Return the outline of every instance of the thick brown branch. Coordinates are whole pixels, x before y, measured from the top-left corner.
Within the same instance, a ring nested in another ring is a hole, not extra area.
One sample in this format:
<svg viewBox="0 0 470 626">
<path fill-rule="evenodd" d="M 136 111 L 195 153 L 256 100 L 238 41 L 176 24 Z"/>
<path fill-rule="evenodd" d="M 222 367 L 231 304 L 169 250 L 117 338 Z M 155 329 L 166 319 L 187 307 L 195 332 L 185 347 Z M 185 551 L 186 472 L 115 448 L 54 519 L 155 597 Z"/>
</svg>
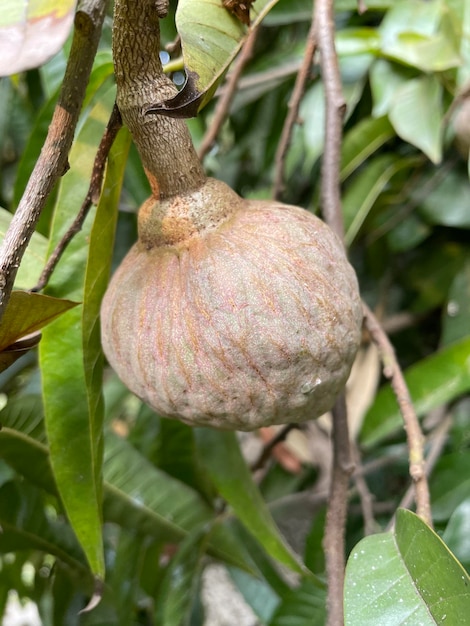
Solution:
<svg viewBox="0 0 470 626">
<path fill-rule="evenodd" d="M 415 488 L 415 496 L 418 514 L 431 526 L 432 521 L 429 490 L 426 473 L 423 445 L 424 439 L 421 430 L 403 374 L 395 355 L 394 349 L 375 316 L 366 304 L 363 304 L 366 326 L 372 338 L 379 350 L 383 364 L 384 375 L 389 378 L 403 418 L 408 441 L 409 457 L 409 469 Z"/>
<path fill-rule="evenodd" d="M 145 115 L 147 109 L 175 95 L 177 91 L 170 79 L 164 74 L 159 56 L 160 42 L 159 13 L 153 0 L 115 0 L 113 38 L 113 57 L 117 87 L 117 103 L 124 123 L 128 126 L 138 150 L 155 198 L 161 199 L 191 191 L 200 187 L 206 178 L 192 143 L 189 131 L 184 120 L 171 118 L 161 115 Z M 164 9 L 165 1 L 158 3 Z"/>
<path fill-rule="evenodd" d="M 68 167 L 68 157 L 99 39 L 107 0 L 82 0 L 76 12 L 74 33 L 71 50 L 58 103 L 55 109 L 46 140 L 18 207 L 5 236 L 0 252 L 0 317 L 2 316 L 7 304 L 21 260 L 36 226 L 42 210 L 59 177 L 65 173 Z"/>
<path fill-rule="evenodd" d="M 96 154 L 89 187 L 88 191 L 80 209 L 74 221 L 70 227 L 59 242 L 52 254 L 48 260 L 36 286 L 31 290 L 34 292 L 41 291 L 47 284 L 52 273 L 66 248 L 75 235 L 80 231 L 92 205 L 98 203 L 101 190 L 107 157 L 118 132 L 122 126 L 122 120 L 118 109 L 115 104 Z"/>
<path fill-rule="evenodd" d="M 312 22 L 309 32 L 302 64 L 297 74 L 293 92 L 287 107 L 289 111 L 283 126 L 281 137 L 277 148 L 275 160 L 275 175 L 273 195 L 275 199 L 280 199 L 284 189 L 284 170 L 285 158 L 289 147 L 294 126 L 298 119 L 298 114 L 301 100 L 305 91 L 305 87 L 310 74 L 314 55 L 316 48 L 315 25 L 314 18 Z"/>
<path fill-rule="evenodd" d="M 259 27 L 255 27 L 250 32 L 243 46 L 232 71 L 228 74 L 224 90 L 218 101 L 214 112 L 214 116 L 204 136 L 198 151 L 199 158 L 203 159 L 212 146 L 229 111 L 230 106 L 234 97 L 242 73 L 246 65 L 253 53 L 254 47 L 259 30 Z"/>
</svg>

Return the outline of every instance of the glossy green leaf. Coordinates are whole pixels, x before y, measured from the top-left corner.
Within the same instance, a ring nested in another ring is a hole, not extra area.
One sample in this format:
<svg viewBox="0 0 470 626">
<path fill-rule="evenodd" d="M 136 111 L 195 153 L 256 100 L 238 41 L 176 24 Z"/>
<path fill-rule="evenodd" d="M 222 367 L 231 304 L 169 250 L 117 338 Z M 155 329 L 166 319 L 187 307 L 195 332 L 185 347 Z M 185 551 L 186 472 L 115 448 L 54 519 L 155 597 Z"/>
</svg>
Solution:
<svg viewBox="0 0 470 626">
<path fill-rule="evenodd" d="M 168 113 L 181 110 L 181 117 L 193 117 L 211 98 L 220 79 L 240 49 L 247 34 L 247 27 L 221 3 L 215 3 L 211 0 L 179 0 L 176 14 L 176 25 L 181 40 L 184 62 L 188 77 L 188 81 L 182 90 L 174 99 L 166 101 L 157 110 Z M 256 0 L 251 8 L 251 26 L 255 27 L 278 0 Z"/>
<path fill-rule="evenodd" d="M 401 170 L 411 167 L 416 163 L 415 157 L 398 158 L 393 154 L 385 154 L 373 158 L 366 168 L 359 172 L 357 176 L 348 187 L 343 197 L 343 213 L 346 232 L 345 241 L 348 247 L 355 238 L 377 199 L 389 183 L 390 179 Z"/>
<path fill-rule="evenodd" d="M 304 574 L 308 572 L 280 534 L 242 456 L 236 436 L 233 432 L 227 432 L 206 428 L 198 428 L 195 432 L 199 456 L 211 479 L 220 494 L 232 508 L 241 521 L 263 546 L 270 556 L 293 570 Z"/>
<path fill-rule="evenodd" d="M 46 238 L 35 232 L 33 234 L 28 247 L 24 255 L 16 277 L 15 284 L 15 288 L 32 288 L 37 282 L 42 271 L 45 262 L 48 243 Z M 11 222 L 12 214 L 4 209 L 0 208 L 0 240 L 3 240 L 5 234 Z"/>
<path fill-rule="evenodd" d="M 415 146 L 424 152 L 432 162 L 436 164 L 440 163 L 442 156 L 442 138 L 441 123 L 443 114 L 442 107 L 442 87 L 436 76 L 425 76 L 420 78 L 407 81 L 395 94 L 389 113 L 389 118 L 397 134 L 404 140 Z"/>
<path fill-rule="evenodd" d="M 73 22 L 76 0 L 27 0 L 23 2 L 16 0 L 3 0 L 0 16 L 0 76 L 14 74 L 42 64 L 60 49 L 68 35 Z"/>
<path fill-rule="evenodd" d="M 122 129 L 115 141 L 109 155 L 103 187 L 89 239 L 89 252 L 86 267 L 82 324 L 83 362 L 85 385 L 87 395 L 90 430 L 94 476 L 94 482 L 98 489 L 97 497 L 100 504 L 101 498 L 103 439 L 102 431 L 104 416 L 104 409 L 102 388 L 103 380 L 103 365 L 104 359 L 101 347 L 100 316 L 101 301 L 106 289 L 111 271 L 112 253 L 118 213 L 118 209 L 125 167 L 131 139 L 128 129 Z"/>
<path fill-rule="evenodd" d="M 180 545 L 176 554 L 171 561 L 164 575 L 156 602 L 155 623 L 164 626 L 185 626 L 190 624 L 191 608 L 200 584 L 200 578 L 203 567 L 203 559 L 208 543 L 210 527 L 195 528 L 184 540 Z"/>
<path fill-rule="evenodd" d="M 418 624 L 425 626 L 467 623 L 470 609 L 470 581 L 465 571 L 439 537 L 417 515 L 400 508 L 397 513 L 395 531 L 370 536 L 362 540 L 353 550 L 347 563 L 345 589 L 345 626 L 414 626 Z"/>
<path fill-rule="evenodd" d="M 405 378 L 418 416 L 422 416 L 434 408 L 441 406 L 453 400 L 470 389 L 470 336 L 440 351 L 412 366 L 405 371 Z M 389 384 L 380 389 L 371 407 L 366 415 L 360 437 L 361 444 L 367 447 L 374 445 L 399 429 L 403 423 L 394 394 Z"/>
<path fill-rule="evenodd" d="M 89 282 L 85 291 L 85 274 L 87 266 L 91 221 L 89 216 L 82 230 L 69 245 L 55 271 L 47 289 L 49 293 L 85 300 L 84 311 L 78 308 L 69 312 L 46 328 L 40 350 L 45 415 L 52 465 L 57 485 L 69 519 L 86 554 L 93 572 L 100 576 L 104 576 L 104 567 L 101 526 L 101 425 L 103 413 L 95 388 L 87 386 L 94 375 L 99 377 L 99 369 L 85 372 L 85 365 L 93 364 L 96 357 L 96 330 L 93 336 L 95 343 L 88 344 L 91 328 L 82 329 L 88 314 L 91 322 L 96 316 L 96 296 L 91 296 Z M 97 147 L 114 103 L 114 90 L 110 90 L 91 111 L 80 131 L 70 154 L 71 169 L 62 182 L 58 197 L 50 241 L 51 249 L 69 226 L 85 197 Z M 118 193 L 110 193 L 109 183 L 98 210 L 110 212 Z M 116 186 L 120 185 L 124 163 L 116 161 Z M 110 250 L 103 250 L 102 261 L 105 267 Z M 91 305 L 90 315 L 86 310 Z M 114 167 L 110 161 L 110 170 Z"/>
<path fill-rule="evenodd" d="M 0 322 L 0 350 L 4 349 L 12 344 L 16 341 L 42 328 L 67 311 L 76 306 L 79 303 L 35 293 L 31 293 L 23 291 L 13 291 L 3 317 Z"/>
<path fill-rule="evenodd" d="M 341 169 L 340 176 L 342 182 L 353 172 L 364 163 L 364 161 L 394 136 L 394 130 L 386 116 L 375 119 L 373 118 L 367 118 L 357 124 L 345 135 L 342 146 L 341 163 Z"/>
</svg>

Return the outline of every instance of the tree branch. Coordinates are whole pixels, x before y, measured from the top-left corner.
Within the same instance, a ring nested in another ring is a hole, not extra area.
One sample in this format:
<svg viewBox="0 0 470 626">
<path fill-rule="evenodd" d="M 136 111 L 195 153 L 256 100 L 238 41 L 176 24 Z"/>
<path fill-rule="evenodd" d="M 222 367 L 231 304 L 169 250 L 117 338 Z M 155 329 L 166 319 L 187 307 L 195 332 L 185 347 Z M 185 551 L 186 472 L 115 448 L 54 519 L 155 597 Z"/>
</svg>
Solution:
<svg viewBox="0 0 470 626">
<path fill-rule="evenodd" d="M 436 428 L 434 432 L 429 439 L 430 443 L 428 454 L 426 461 L 426 476 L 429 477 L 441 455 L 443 449 L 447 441 L 449 431 L 453 423 L 452 415 L 447 414 Z M 409 508 L 415 500 L 415 487 L 413 482 L 404 495 L 397 508 Z M 394 519 L 394 515 L 388 526 L 389 530 L 393 525 Z"/>
<path fill-rule="evenodd" d="M 324 150 L 322 163 L 321 207 L 323 216 L 326 222 L 338 235 L 343 241 L 344 231 L 341 203 L 339 178 L 343 119 L 346 108 L 346 104 L 342 92 L 340 72 L 335 48 L 334 33 L 333 0 L 316 0 L 315 5 L 315 19 L 317 43 L 321 54 L 321 70 L 325 93 L 325 129 Z"/>
<path fill-rule="evenodd" d="M 333 420 L 333 468 L 329 495 L 323 544 L 325 555 L 328 590 L 327 600 L 328 616 L 327 626 L 342 626 L 344 621 L 343 608 L 343 597 L 345 562 L 345 532 L 347 512 L 349 479 L 354 470 L 351 456 L 345 396 L 341 394 L 337 400 L 332 412 Z"/>
<path fill-rule="evenodd" d="M 306 85 L 311 69 L 314 55 L 316 50 L 315 21 L 313 17 L 307 40 L 306 47 L 303 59 L 302 64 L 297 74 L 293 91 L 288 104 L 288 114 L 284 123 L 280 140 L 276 151 L 275 162 L 275 176 L 273 193 L 274 199 L 280 199 L 284 190 L 284 172 L 285 158 L 289 147 L 294 126 L 298 119 L 298 114 L 301 100 L 304 94 Z"/>
<path fill-rule="evenodd" d="M 379 350 L 383 364 L 384 375 L 389 378 L 402 414 L 407 435 L 410 463 L 409 471 L 414 484 L 417 509 L 417 514 L 424 519 L 428 525 L 432 526 L 432 521 L 429 490 L 426 473 L 424 454 L 424 440 L 421 430 L 403 374 L 395 355 L 394 349 L 375 316 L 366 304 L 363 304 L 366 326 L 372 338 Z"/>
<path fill-rule="evenodd" d="M 68 169 L 68 158 L 93 62 L 97 48 L 105 12 L 106 0 L 81 0 L 75 16 L 73 41 L 58 102 L 56 106 L 45 143 L 4 239 L 0 252 L 0 319 L 3 314 L 9 299 L 20 263 L 47 200 L 57 181 Z"/>
<path fill-rule="evenodd" d="M 346 107 L 342 92 L 341 80 L 334 40 L 334 17 L 333 0 L 315 0 L 314 21 L 317 44 L 320 52 L 320 63 L 325 95 L 325 137 L 322 164 L 321 205 L 323 216 L 326 222 L 343 242 L 344 230 L 341 203 L 340 180 L 340 168 L 342 129 L 343 119 Z M 351 457 L 347 412 L 344 393 L 338 399 L 333 409 L 333 467 L 323 543 L 325 553 L 328 590 L 327 603 L 328 613 L 327 626 L 341 626 L 344 621 L 343 598 L 345 563 L 345 534 L 348 500 L 349 478 L 354 468 Z"/>
<path fill-rule="evenodd" d="M 236 92 L 239 80 L 246 65 L 253 53 L 254 47 L 259 30 L 259 26 L 255 26 L 249 34 L 244 44 L 232 71 L 228 75 L 224 89 L 216 105 L 213 119 L 204 136 L 198 151 L 198 156 L 202 160 L 212 146 L 228 113 L 232 101 Z"/>
<path fill-rule="evenodd" d="M 122 120 L 116 104 L 115 104 L 111 113 L 108 123 L 101 140 L 94 161 L 89 187 L 86 196 L 78 213 L 74 221 L 57 245 L 47 262 L 37 284 L 31 291 L 36 292 L 41 291 L 47 284 L 52 273 L 66 248 L 75 235 L 80 231 L 92 205 L 98 203 L 102 185 L 106 162 L 110 150 L 119 131 L 122 126 Z"/>
</svg>

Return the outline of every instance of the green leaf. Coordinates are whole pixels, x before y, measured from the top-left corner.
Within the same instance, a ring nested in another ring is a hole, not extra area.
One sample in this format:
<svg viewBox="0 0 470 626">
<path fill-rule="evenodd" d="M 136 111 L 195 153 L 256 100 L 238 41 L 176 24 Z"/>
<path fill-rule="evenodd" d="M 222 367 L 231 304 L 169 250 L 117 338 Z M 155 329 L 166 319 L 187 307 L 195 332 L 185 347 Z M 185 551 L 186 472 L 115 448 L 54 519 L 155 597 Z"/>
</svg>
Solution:
<svg viewBox="0 0 470 626">
<path fill-rule="evenodd" d="M 433 473 L 430 483 L 430 487 L 433 506 L 433 518 L 440 522 L 448 520 L 460 504 L 464 501 L 470 498 L 470 477 L 467 470 L 467 466 L 468 458 L 465 450 L 461 452 L 452 452 L 443 456 L 439 461 Z"/>
<path fill-rule="evenodd" d="M 427 72 L 439 72 L 461 65 L 461 60 L 457 44 L 458 36 L 452 27 L 452 23 L 448 18 L 446 5 L 440 0 L 433 0 L 424 4 L 417 0 L 404 0 L 396 2 L 392 9 L 388 11 L 379 29 L 382 37 L 382 54 L 408 65 L 413 66 Z"/>
<path fill-rule="evenodd" d="M 372 158 L 367 167 L 360 171 L 348 187 L 343 198 L 343 208 L 344 222 L 346 231 L 345 240 L 347 246 L 351 245 L 379 196 L 384 190 L 393 176 L 403 169 L 412 167 L 417 162 L 415 157 L 397 158 L 395 154 L 385 154 Z"/>
<path fill-rule="evenodd" d="M 436 76 L 432 75 L 410 80 L 397 90 L 389 111 L 389 118 L 397 134 L 404 140 L 422 150 L 434 164 L 441 163 L 442 155 L 442 137 L 441 124 L 443 115 L 442 108 L 442 87 Z"/>
<path fill-rule="evenodd" d="M 15 288 L 32 288 L 37 282 L 42 271 L 46 256 L 48 242 L 41 234 L 34 232 L 24 255 L 16 277 L 15 284 Z M 0 208 L 0 241 L 2 241 L 11 222 L 12 214 L 4 209 Z"/>
<path fill-rule="evenodd" d="M 374 117 L 378 117 L 386 115 L 389 111 L 397 91 L 402 86 L 408 81 L 416 76 L 416 72 L 408 68 L 400 66 L 385 59 L 380 58 L 374 61 L 370 71 L 370 83 L 374 104 L 372 112 Z"/>
<path fill-rule="evenodd" d="M 408 368 L 405 373 L 405 378 L 418 416 L 422 416 L 431 410 L 453 400 L 470 389 L 470 336 L 446 348 Z M 373 404 L 366 415 L 360 437 L 361 445 L 368 447 L 373 446 L 400 428 L 402 420 L 394 394 L 389 384 L 380 389 Z"/>
<path fill-rule="evenodd" d="M 22 393 L 23 394 L 10 398 L 5 406 L 0 412 L 0 422 L 3 428 L 7 427 L 34 439 L 42 444 L 46 444 L 46 437 L 44 425 L 44 417 L 42 403 L 42 399 L 39 395 Z M 2 433 L 0 429 L 0 438 Z"/>
<path fill-rule="evenodd" d="M 190 624 L 191 608 L 198 590 L 203 566 L 203 559 L 207 547 L 210 529 L 205 526 L 201 528 L 196 528 L 188 535 L 180 545 L 176 554 L 172 559 L 163 578 L 156 602 L 155 623 L 164 626 L 185 626 Z"/>
<path fill-rule="evenodd" d="M 111 432 L 107 431 L 104 462 L 104 515 L 106 520 L 115 522 L 125 528 L 134 529 L 166 542 L 179 542 L 193 529 L 205 523 L 212 522 L 215 516 L 212 510 L 195 490 L 155 467 L 127 442 Z M 216 526 L 211 536 L 210 551 L 214 556 L 244 569 L 253 570 L 242 549 L 223 526 Z"/>
<path fill-rule="evenodd" d="M 367 118 L 356 124 L 345 136 L 342 146 L 340 178 L 342 182 L 353 172 L 364 163 L 364 161 L 394 136 L 394 130 L 386 116 L 375 119 L 373 118 Z"/>
<path fill-rule="evenodd" d="M 397 208 L 395 205 L 389 212 L 390 220 L 396 224 L 390 231 L 386 233 L 386 239 L 390 252 L 399 253 L 414 249 L 430 235 L 432 229 L 425 223 L 414 213 L 410 214 L 397 224 L 396 215 Z"/>
<path fill-rule="evenodd" d="M 43 63 L 60 49 L 68 35 L 73 22 L 76 0 L 28 0 L 21 2 L 14 0 L 3 0 L 0 18 L 0 76 L 10 75 L 38 66 Z"/>
<path fill-rule="evenodd" d="M 117 220 L 119 202 L 127 157 L 130 145 L 131 137 L 127 129 L 122 129 L 115 141 L 108 158 L 106 173 L 103 187 L 89 239 L 89 251 L 86 268 L 82 325 L 83 363 L 92 445 L 96 449 L 91 453 L 94 464 L 94 484 L 100 487 L 102 479 L 101 472 L 102 459 L 104 407 L 102 390 L 103 378 L 103 363 L 104 359 L 101 347 L 100 318 L 100 305 L 110 277 L 113 246 Z M 98 489 L 98 502 L 101 502 L 101 494 Z"/>
<path fill-rule="evenodd" d="M 299 587 L 290 591 L 285 597 L 275 613 L 272 620 L 269 622 L 269 626 L 310 626 L 314 624 L 324 624 L 326 619 L 326 592 L 315 585 L 311 581 L 305 580 Z"/>
<path fill-rule="evenodd" d="M 442 538 L 449 548 L 466 568 L 468 572 L 470 565 L 470 494 L 455 510 L 450 518 Z"/>
<path fill-rule="evenodd" d="M 349 55 L 370 54 L 375 54 L 379 51 L 380 43 L 380 36 L 375 28 L 364 27 L 362 28 L 348 28 L 340 30 L 336 35 L 335 41 L 335 45 L 338 55 L 343 56 Z"/>
<path fill-rule="evenodd" d="M 470 228 L 470 215 L 468 209 L 470 202 L 470 193 L 468 175 L 457 170 L 452 170 L 440 181 L 420 204 L 418 211 L 428 223 L 458 228 Z"/>
<path fill-rule="evenodd" d="M 18 340 L 40 329 L 50 323 L 55 319 L 78 304 L 69 300 L 60 299 L 40 294 L 21 291 L 13 291 L 3 317 L 0 322 L 0 350 L 3 350 Z"/>
<path fill-rule="evenodd" d="M 214 512 L 193 489 L 154 467 L 126 441 L 108 431 L 106 439 L 104 466 L 105 481 L 103 487 L 105 521 L 117 523 L 124 528 L 138 533 L 142 536 L 148 535 L 162 542 L 179 542 L 194 528 L 214 520 Z M 0 431 L 0 456 L 14 469 L 32 483 L 55 495 L 56 489 L 49 461 L 49 454 L 45 445 L 31 438 L 41 432 L 38 415 L 33 412 L 32 400 L 24 408 L 24 412 L 12 410 L 8 412 L 8 405 L 0 414 L 3 427 Z M 246 555 L 242 544 L 236 540 L 226 526 L 215 523 L 210 538 L 209 553 L 223 561 L 253 573 L 253 567 Z M 39 398 L 36 407 L 42 406 Z"/>
<path fill-rule="evenodd" d="M 137 528 L 142 532 L 170 542 L 182 540 L 194 527 L 212 520 L 214 516 L 210 508 L 194 490 L 155 467 L 126 441 L 111 432 L 107 432 L 104 461 L 104 477 L 110 488 L 105 490 L 104 508 L 106 519 L 114 521 L 127 528 Z"/>
<path fill-rule="evenodd" d="M 18 485 L 13 482 L 9 482 L 0 488 L 0 522 L 2 529 L 0 536 L 0 552 L 4 553 L 21 550 L 39 550 L 45 553 L 52 554 L 71 567 L 78 570 L 85 577 L 88 573 L 83 555 L 69 526 L 63 521 L 54 521 L 48 518 L 45 513 L 45 504 L 39 490 L 26 483 Z"/>
<path fill-rule="evenodd" d="M 221 78 L 240 49 L 247 34 L 246 26 L 220 3 L 215 3 L 211 0 L 179 0 L 176 14 L 176 25 L 181 42 L 185 67 L 188 77 L 186 84 L 176 97 L 158 104 L 150 110 L 183 117 L 195 116 L 200 109 L 210 100 Z M 278 0 L 256 0 L 251 8 L 251 28 L 255 27 Z"/>
<path fill-rule="evenodd" d="M 196 441 L 200 459 L 221 496 L 227 501 L 241 521 L 263 546 L 270 556 L 298 573 L 311 575 L 291 549 L 280 534 L 242 456 L 235 434 L 208 428 L 195 429 Z"/>
<path fill-rule="evenodd" d="M 134 532 L 122 529 L 119 534 L 112 570 L 108 580 L 113 593 L 113 598 L 117 616 L 116 626 L 128 626 L 133 623 L 140 591 L 140 576 L 148 544 L 145 537 Z"/>
<path fill-rule="evenodd" d="M 92 378 L 94 386 L 100 370 L 85 372 L 85 365 L 94 367 L 96 356 L 96 345 L 87 341 L 93 338 L 96 343 L 96 329 L 83 328 L 84 319 L 91 323 L 96 316 L 96 293 L 92 292 L 89 281 L 84 288 L 91 224 L 89 218 L 81 231 L 68 246 L 51 279 L 48 292 L 85 301 L 84 310 L 74 309 L 46 328 L 40 348 L 40 356 L 46 424 L 53 470 L 59 492 L 71 524 L 86 554 L 93 572 L 102 578 L 104 574 L 104 567 L 101 524 L 101 427 L 103 412 L 95 386 L 87 387 Z M 98 144 L 114 103 L 114 89 L 110 89 L 93 108 L 83 124 L 70 154 L 70 171 L 63 180 L 59 191 L 50 240 L 51 251 L 71 223 L 87 192 L 93 163 Z M 111 192 L 107 181 L 107 192 L 103 194 L 98 211 L 108 213 L 118 196 L 117 191 Z M 124 163 L 123 159 L 115 165 L 110 160 L 110 168 L 116 177 L 116 187 L 120 185 Z M 99 223 L 107 218 L 98 216 Z M 103 262 L 106 267 L 105 254 L 103 250 Z M 108 238 L 109 233 L 103 233 L 103 237 Z"/>
<path fill-rule="evenodd" d="M 416 626 L 434 626 L 438 624 L 467 624 L 470 607 L 469 578 L 465 571 L 439 537 L 417 515 L 400 508 L 397 513 L 395 530 L 391 532 L 371 536 L 364 539 L 353 550 L 347 564 L 345 586 L 345 626 Z"/>
<path fill-rule="evenodd" d="M 237 588 L 243 596 L 247 604 L 252 608 L 254 612 L 259 618 L 262 624 L 268 623 L 280 603 L 280 598 L 269 584 L 263 580 L 256 578 L 244 571 L 231 567 L 229 571 L 230 576 Z"/>
<path fill-rule="evenodd" d="M 50 463 L 48 451 L 45 445 L 26 435 L 12 428 L 7 427 L 3 427 L 0 431 L 0 457 L 6 461 L 15 471 L 35 485 L 54 495 L 58 495 Z"/>
</svg>

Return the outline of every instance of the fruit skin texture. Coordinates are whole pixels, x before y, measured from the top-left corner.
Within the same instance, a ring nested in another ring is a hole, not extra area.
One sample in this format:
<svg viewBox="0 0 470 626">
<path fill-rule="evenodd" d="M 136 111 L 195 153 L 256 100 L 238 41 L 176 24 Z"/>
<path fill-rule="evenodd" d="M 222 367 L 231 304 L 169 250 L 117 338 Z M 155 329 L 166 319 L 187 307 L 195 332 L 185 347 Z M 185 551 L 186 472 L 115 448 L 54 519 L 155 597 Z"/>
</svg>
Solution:
<svg viewBox="0 0 470 626">
<path fill-rule="evenodd" d="M 189 424 L 249 431 L 267 425 L 304 421 L 318 416 L 330 409 L 346 382 L 360 342 L 362 318 L 362 308 L 355 274 L 336 235 L 319 219 L 300 208 L 267 201 L 243 200 L 223 183 L 209 179 L 200 190 L 159 202 L 153 199 L 144 204 L 139 213 L 139 239 L 115 273 L 103 301 L 101 314 L 103 347 L 108 360 L 127 387 L 162 416 L 179 419 Z"/>
</svg>

